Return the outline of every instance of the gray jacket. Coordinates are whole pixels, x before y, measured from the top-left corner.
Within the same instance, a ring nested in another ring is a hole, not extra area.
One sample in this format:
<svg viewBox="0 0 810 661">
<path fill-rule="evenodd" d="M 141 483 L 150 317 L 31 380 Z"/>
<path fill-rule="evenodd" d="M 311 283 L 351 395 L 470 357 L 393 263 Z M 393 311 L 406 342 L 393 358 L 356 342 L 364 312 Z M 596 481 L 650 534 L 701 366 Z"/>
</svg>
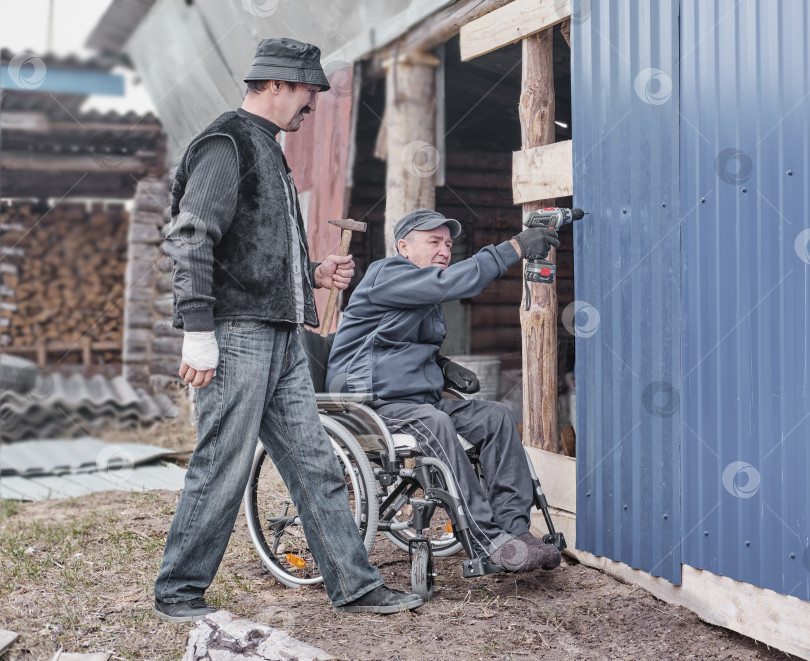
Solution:
<svg viewBox="0 0 810 661">
<path fill-rule="evenodd" d="M 438 354 L 446 334 L 445 320 L 440 303 L 476 296 L 495 278 L 503 275 L 520 257 L 508 241 L 496 246 L 487 246 L 472 257 L 443 269 L 436 267 L 420 268 L 400 255 L 373 262 L 352 295 L 335 338 L 328 364 L 326 386 L 329 391 L 370 392 L 382 400 L 434 403 L 441 397 L 443 378 L 440 366 L 445 359 Z"/>
</svg>

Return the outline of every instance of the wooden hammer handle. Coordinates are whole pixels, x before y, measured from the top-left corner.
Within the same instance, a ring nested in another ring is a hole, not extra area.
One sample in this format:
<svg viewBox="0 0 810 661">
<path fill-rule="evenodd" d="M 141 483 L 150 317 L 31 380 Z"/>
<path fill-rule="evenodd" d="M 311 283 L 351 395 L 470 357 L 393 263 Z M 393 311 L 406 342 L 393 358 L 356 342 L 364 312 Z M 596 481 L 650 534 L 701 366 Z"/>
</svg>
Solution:
<svg viewBox="0 0 810 661">
<path fill-rule="evenodd" d="M 339 291 L 337 285 L 333 283 L 331 288 L 327 306 L 323 320 L 321 325 L 320 336 L 325 337 L 328 335 L 332 325 L 332 320 Z M 341 242 L 339 252 L 339 256 L 344 256 L 348 255 L 352 235 L 352 231 L 347 229 L 342 229 L 341 234 Z"/>
</svg>

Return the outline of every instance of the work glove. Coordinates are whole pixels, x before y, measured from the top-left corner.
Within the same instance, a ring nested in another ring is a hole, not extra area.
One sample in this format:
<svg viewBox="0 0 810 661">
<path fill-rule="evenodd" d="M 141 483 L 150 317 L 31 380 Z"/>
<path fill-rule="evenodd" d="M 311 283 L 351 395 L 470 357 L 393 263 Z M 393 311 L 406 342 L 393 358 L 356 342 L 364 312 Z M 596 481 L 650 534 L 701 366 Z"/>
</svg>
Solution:
<svg viewBox="0 0 810 661">
<path fill-rule="evenodd" d="M 203 371 L 213 369 L 217 367 L 219 360 L 219 354 L 217 340 L 214 332 L 210 331 L 208 332 L 185 332 L 182 350 L 182 361 L 192 368 L 197 371 Z"/>
<path fill-rule="evenodd" d="M 525 230 L 512 238 L 517 242 L 521 250 L 521 257 L 524 259 L 542 259 L 546 257 L 551 247 L 559 247 L 559 240 L 556 230 L 546 227 L 533 227 Z"/>
<path fill-rule="evenodd" d="M 474 372 L 458 364 L 451 361 L 446 361 L 442 367 L 445 385 L 467 394 L 472 394 L 480 391 L 480 384 L 478 379 Z"/>
</svg>

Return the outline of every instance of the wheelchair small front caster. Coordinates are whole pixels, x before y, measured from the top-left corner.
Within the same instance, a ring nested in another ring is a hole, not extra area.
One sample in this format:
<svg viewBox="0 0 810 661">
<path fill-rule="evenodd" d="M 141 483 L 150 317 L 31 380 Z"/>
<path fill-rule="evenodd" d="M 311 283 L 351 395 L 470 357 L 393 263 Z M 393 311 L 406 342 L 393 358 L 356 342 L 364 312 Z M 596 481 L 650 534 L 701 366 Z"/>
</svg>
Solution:
<svg viewBox="0 0 810 661">
<path fill-rule="evenodd" d="M 419 595 L 426 603 L 432 599 L 434 592 L 434 580 L 435 576 L 433 555 L 431 546 L 428 541 L 412 541 L 409 546 L 411 567 L 411 588 L 413 593 Z"/>
</svg>

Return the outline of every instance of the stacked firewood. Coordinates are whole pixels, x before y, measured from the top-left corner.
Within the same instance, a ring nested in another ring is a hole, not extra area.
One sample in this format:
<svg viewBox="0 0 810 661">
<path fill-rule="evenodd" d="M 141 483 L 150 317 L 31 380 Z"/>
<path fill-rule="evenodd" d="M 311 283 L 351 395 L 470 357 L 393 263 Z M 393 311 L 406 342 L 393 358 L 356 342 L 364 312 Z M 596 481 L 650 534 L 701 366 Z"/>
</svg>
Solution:
<svg viewBox="0 0 810 661">
<path fill-rule="evenodd" d="M 13 347 L 32 347 L 52 344 L 121 343 L 123 327 L 124 272 L 126 267 L 127 233 L 127 214 L 121 206 L 88 211 L 83 204 L 60 204 L 51 209 L 20 204 L 0 211 L 0 226 L 7 230 L 0 233 L 0 266 L 7 265 L 3 273 L 5 292 L 10 294 L 13 288 L 15 310 L 9 310 L 6 332 Z"/>
</svg>

